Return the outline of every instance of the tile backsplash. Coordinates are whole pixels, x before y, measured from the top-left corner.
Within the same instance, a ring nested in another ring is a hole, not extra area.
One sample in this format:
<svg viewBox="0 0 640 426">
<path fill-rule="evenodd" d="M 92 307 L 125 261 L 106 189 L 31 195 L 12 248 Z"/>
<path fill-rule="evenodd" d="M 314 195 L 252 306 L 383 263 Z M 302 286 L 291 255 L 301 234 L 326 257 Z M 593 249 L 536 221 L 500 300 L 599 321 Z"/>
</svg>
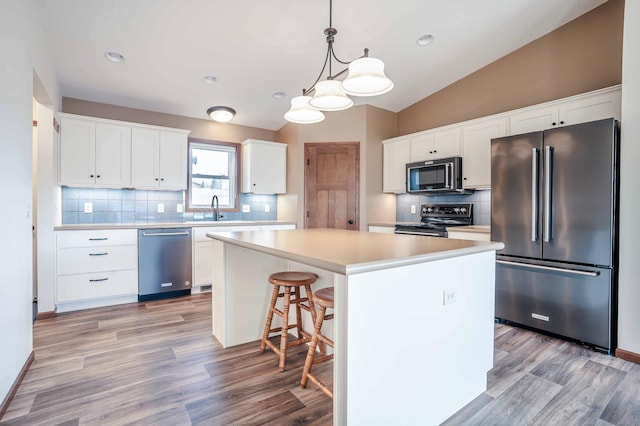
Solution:
<svg viewBox="0 0 640 426">
<path fill-rule="evenodd" d="M 178 212 L 177 206 L 184 203 L 184 191 L 155 191 L 124 189 L 99 189 L 62 187 L 62 224 L 119 223 L 187 222 L 194 221 L 209 221 L 213 219 L 213 213 Z M 277 195 L 266 195 L 240 194 L 240 205 L 250 205 L 250 213 L 236 212 L 222 212 L 223 220 L 277 220 Z M 88 202 L 92 203 L 92 213 L 84 213 L 84 205 Z M 158 213 L 158 203 L 164 204 L 164 213 Z M 269 213 L 265 213 L 265 205 L 269 206 Z"/>
<path fill-rule="evenodd" d="M 396 221 L 401 222 L 420 222 L 420 205 L 431 203 L 469 203 L 473 204 L 473 216 L 474 224 L 479 225 L 490 225 L 491 199 L 491 190 L 482 190 L 466 195 L 427 195 L 401 194 L 396 196 Z M 416 205 L 416 213 L 411 215 L 411 205 Z"/>
</svg>

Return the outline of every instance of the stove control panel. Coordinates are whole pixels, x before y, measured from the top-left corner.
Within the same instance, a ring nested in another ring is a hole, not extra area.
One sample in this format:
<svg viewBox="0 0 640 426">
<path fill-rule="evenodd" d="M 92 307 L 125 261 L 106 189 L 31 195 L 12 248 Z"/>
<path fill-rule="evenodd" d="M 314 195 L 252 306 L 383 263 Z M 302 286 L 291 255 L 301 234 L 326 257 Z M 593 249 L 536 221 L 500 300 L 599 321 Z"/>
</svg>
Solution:
<svg viewBox="0 0 640 426">
<path fill-rule="evenodd" d="M 472 217 L 472 204 L 467 203 L 465 204 L 425 204 L 421 205 L 421 217 L 455 217 L 459 218 L 464 217 Z"/>
</svg>

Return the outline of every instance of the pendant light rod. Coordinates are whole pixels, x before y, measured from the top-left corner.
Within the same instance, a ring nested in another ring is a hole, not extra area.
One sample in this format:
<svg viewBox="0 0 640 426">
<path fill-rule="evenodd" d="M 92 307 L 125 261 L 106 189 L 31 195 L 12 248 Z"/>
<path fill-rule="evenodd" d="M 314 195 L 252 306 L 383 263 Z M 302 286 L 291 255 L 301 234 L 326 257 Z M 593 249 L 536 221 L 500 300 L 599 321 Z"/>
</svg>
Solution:
<svg viewBox="0 0 640 426">
<path fill-rule="evenodd" d="M 302 89 L 303 96 L 306 96 L 315 91 L 315 85 L 319 82 L 328 66 L 328 74 L 327 79 L 332 80 L 342 75 L 348 71 L 348 68 L 345 68 L 336 74 L 332 75 L 332 62 L 331 58 L 344 65 L 349 65 L 353 61 L 341 61 L 336 55 L 333 46 L 337 32 L 337 29 L 333 28 L 332 23 L 332 0 L 330 0 L 329 15 L 329 27 L 324 30 L 324 34 L 326 35 L 326 41 L 328 45 L 327 52 L 322 68 L 318 76 L 309 89 Z M 359 59 L 364 57 L 368 57 L 369 49 L 365 47 L 363 55 L 353 60 Z"/>
</svg>

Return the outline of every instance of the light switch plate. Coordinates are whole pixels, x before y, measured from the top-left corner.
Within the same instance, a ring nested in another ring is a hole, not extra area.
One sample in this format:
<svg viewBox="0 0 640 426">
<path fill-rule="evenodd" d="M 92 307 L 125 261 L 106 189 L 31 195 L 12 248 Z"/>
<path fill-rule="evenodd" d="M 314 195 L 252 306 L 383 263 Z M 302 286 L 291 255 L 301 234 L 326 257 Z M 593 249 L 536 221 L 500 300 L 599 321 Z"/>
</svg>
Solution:
<svg viewBox="0 0 640 426">
<path fill-rule="evenodd" d="M 92 207 L 92 202 L 85 202 L 84 205 L 84 213 L 91 213 L 93 212 Z"/>
<path fill-rule="evenodd" d="M 268 213 L 270 212 L 270 206 L 269 204 L 265 204 L 264 210 L 267 214 Z"/>
<path fill-rule="evenodd" d="M 164 204 L 162 203 L 158 203 L 157 208 L 157 212 L 160 213 L 164 213 Z"/>
<path fill-rule="evenodd" d="M 412 214 L 416 214 L 416 205 L 411 205 L 410 209 L 411 213 Z"/>
<path fill-rule="evenodd" d="M 181 203 L 177 204 L 176 207 L 177 213 L 182 213 L 183 211 L 183 204 Z"/>
<path fill-rule="evenodd" d="M 252 210 L 250 210 L 250 205 L 245 205 L 247 204 L 243 205 L 242 206 L 242 212 L 244 213 L 248 213 Z"/>
</svg>

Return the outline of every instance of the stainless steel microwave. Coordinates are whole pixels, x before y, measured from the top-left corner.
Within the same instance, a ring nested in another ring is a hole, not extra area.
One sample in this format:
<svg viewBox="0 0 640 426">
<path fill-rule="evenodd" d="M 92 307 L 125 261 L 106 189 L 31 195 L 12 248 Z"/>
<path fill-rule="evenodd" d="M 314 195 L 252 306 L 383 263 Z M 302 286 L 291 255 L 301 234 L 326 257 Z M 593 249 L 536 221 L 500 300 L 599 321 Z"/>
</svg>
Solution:
<svg viewBox="0 0 640 426">
<path fill-rule="evenodd" d="M 468 193 L 462 189 L 462 157 L 451 157 L 440 159 L 417 162 L 406 164 L 407 180 L 407 193 Z"/>
</svg>

